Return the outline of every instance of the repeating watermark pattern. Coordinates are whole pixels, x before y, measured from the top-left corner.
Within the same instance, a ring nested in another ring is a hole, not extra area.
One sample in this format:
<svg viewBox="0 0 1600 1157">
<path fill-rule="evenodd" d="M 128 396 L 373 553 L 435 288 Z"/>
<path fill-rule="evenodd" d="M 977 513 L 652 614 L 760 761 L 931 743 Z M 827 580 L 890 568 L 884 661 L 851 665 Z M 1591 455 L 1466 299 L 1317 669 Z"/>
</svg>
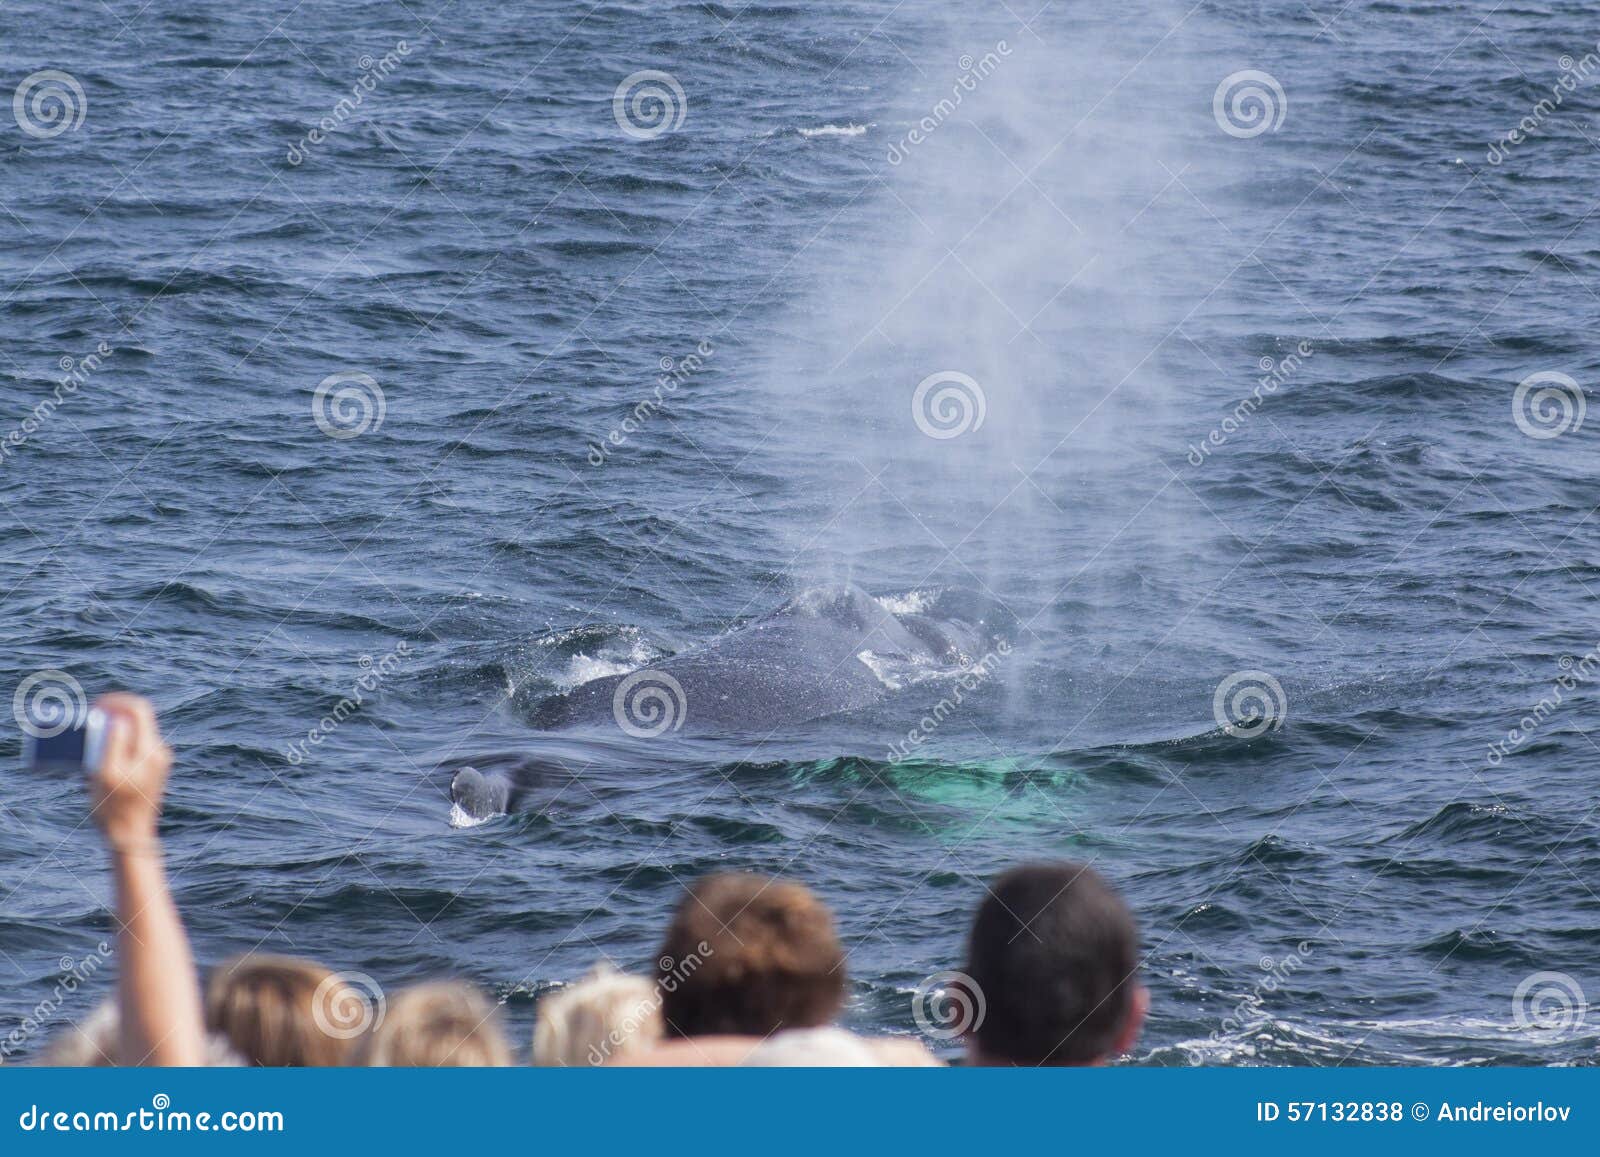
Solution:
<svg viewBox="0 0 1600 1157">
<path fill-rule="evenodd" d="M 373 693 L 412 656 L 411 644 L 401 641 L 392 651 L 375 661 L 370 655 L 362 655 L 358 661 L 363 673 L 355 681 L 349 693 L 343 697 L 330 713 L 324 716 L 307 733 L 305 739 L 292 741 L 285 750 L 285 757 L 292 766 L 302 763 L 312 748 L 317 747 L 362 709 L 368 695 Z"/>
<path fill-rule="evenodd" d="M 1250 993 L 1240 1000 L 1229 1015 L 1211 1035 L 1212 1040 L 1217 1041 L 1244 1028 L 1250 1021 L 1250 1013 L 1262 1005 L 1265 997 L 1284 987 L 1291 976 L 1303 966 L 1313 953 L 1311 943 L 1303 941 L 1296 946 L 1294 953 L 1276 961 L 1270 957 L 1262 957 L 1259 963 L 1260 968 L 1266 975 L 1254 985 Z"/>
<path fill-rule="evenodd" d="M 13 97 L 13 113 L 18 126 L 29 136 L 39 139 L 50 139 L 80 128 L 85 121 L 87 110 L 87 96 L 81 84 L 71 74 L 60 70 L 48 69 L 29 74 L 15 89 Z"/>
<path fill-rule="evenodd" d="M 49 396 L 38 402 L 0 442 L 0 464 L 7 462 L 13 453 L 23 447 L 45 422 L 99 370 L 104 360 L 116 351 L 103 340 L 97 344 L 94 351 L 77 359 L 65 354 L 59 360 L 58 365 L 64 376 L 58 378 Z"/>
<path fill-rule="evenodd" d="M 918 1030 L 932 1040 L 943 1042 L 953 1041 L 979 1029 L 986 1018 L 986 1000 L 982 989 L 971 976 L 957 971 L 942 971 L 925 978 L 912 993 L 912 1015 Z"/>
<path fill-rule="evenodd" d="M 13 714 L 18 724 L 25 733 L 37 739 L 49 739 L 81 723 L 87 714 L 87 700 L 83 687 L 72 675 L 57 669 L 45 669 L 26 676 L 14 691 Z"/>
<path fill-rule="evenodd" d="M 942 440 L 954 438 L 981 428 L 986 415 L 986 395 L 981 385 L 971 375 L 947 369 L 925 377 L 914 390 L 911 402 L 912 415 L 917 428 L 928 437 Z"/>
<path fill-rule="evenodd" d="M 333 108 L 288 149 L 286 160 L 292 166 L 298 166 L 308 157 L 312 149 L 327 140 L 329 136 L 343 126 L 368 99 L 376 93 L 380 83 L 389 77 L 411 53 L 412 49 L 407 40 L 398 40 L 393 48 L 377 59 L 364 53 L 357 62 L 362 73 L 351 87 L 349 95 L 340 99 Z"/>
<path fill-rule="evenodd" d="M 1557 62 L 1562 74 L 1551 88 L 1549 96 L 1542 98 L 1516 126 L 1490 144 L 1486 152 L 1486 159 L 1489 164 L 1497 166 L 1502 163 L 1514 148 L 1539 132 L 1548 118 L 1564 104 L 1567 95 L 1584 86 L 1589 79 L 1600 67 L 1600 42 L 1594 48 L 1577 61 L 1570 55 L 1562 55 Z"/>
<path fill-rule="evenodd" d="M 367 973 L 350 971 L 327 976 L 313 993 L 313 1020 L 319 1030 L 329 1037 L 342 1040 L 353 1039 L 379 1027 L 386 1015 L 386 999 L 381 985 Z"/>
<path fill-rule="evenodd" d="M 96 947 L 95 952 L 78 960 L 63 956 L 59 962 L 60 974 L 53 987 L 51 994 L 34 1007 L 0 1044 L 0 1060 L 8 1059 L 20 1050 L 36 1032 L 52 1025 L 67 1002 L 112 956 L 112 947 L 102 940 Z"/>
<path fill-rule="evenodd" d="M 905 739 L 891 744 L 887 754 L 890 764 L 897 764 L 910 757 L 916 748 L 921 746 L 961 705 L 966 697 L 990 681 L 1012 649 L 1009 643 L 1002 640 L 978 661 L 969 663 L 955 679 L 949 692 L 934 705 L 907 734 Z"/>
<path fill-rule="evenodd" d="M 687 117 L 688 103 L 684 89 L 674 76 L 664 71 L 651 69 L 633 72 L 618 84 L 613 97 L 613 115 L 620 129 L 629 138 L 641 141 L 652 140 L 681 127 Z"/>
<path fill-rule="evenodd" d="M 1309 341 L 1301 340 L 1292 352 L 1277 360 L 1269 356 L 1262 356 L 1257 363 L 1262 375 L 1249 395 L 1238 402 L 1230 413 L 1198 443 L 1190 443 L 1186 460 L 1191 467 L 1201 467 L 1215 450 L 1226 444 L 1231 437 L 1242 428 L 1261 406 L 1267 397 L 1273 394 L 1295 375 L 1306 360 L 1313 356 L 1315 349 Z"/>
<path fill-rule="evenodd" d="M 898 142 L 891 143 L 885 158 L 891 166 L 898 166 L 909 156 L 912 149 L 928 140 L 962 105 L 966 96 L 975 92 L 982 81 L 988 79 L 1000 66 L 1002 60 L 1012 55 L 1013 50 L 1005 40 L 999 40 L 992 49 L 976 60 L 969 54 L 962 55 L 958 61 L 960 73 L 952 86 L 950 96 L 941 98 Z"/>
<path fill-rule="evenodd" d="M 714 353 L 714 347 L 709 340 L 702 340 L 697 346 L 695 352 L 675 361 L 664 355 L 659 362 L 660 371 L 651 396 L 638 402 L 623 421 L 598 440 L 589 443 L 586 458 L 590 465 L 597 467 L 603 465 L 614 451 L 628 442 L 660 409 L 667 396 L 675 394 L 682 384 L 701 370 Z"/>
<path fill-rule="evenodd" d="M 1586 416 L 1586 397 L 1583 389 L 1572 377 L 1557 371 L 1543 371 L 1524 378 L 1515 389 L 1512 401 L 1512 411 L 1515 424 L 1528 437 L 1543 440 L 1552 439 L 1580 429 Z"/>
<path fill-rule="evenodd" d="M 1287 716 L 1287 700 L 1282 686 L 1272 674 L 1259 670 L 1246 670 L 1231 674 L 1220 683 L 1214 693 L 1212 706 L 1215 721 L 1228 735 L 1251 739 L 1270 730 L 1281 730 Z"/>
<path fill-rule="evenodd" d="M 650 738 L 672 731 L 680 730 L 687 716 L 688 704 L 684 690 L 677 680 L 666 672 L 646 669 L 634 672 L 618 683 L 613 696 L 612 710 L 615 721 L 624 732 L 636 738 Z"/>
<path fill-rule="evenodd" d="M 675 992 L 682 983 L 694 974 L 707 959 L 716 954 L 708 942 L 701 940 L 694 951 L 678 961 L 667 955 L 658 960 L 659 978 L 650 996 L 640 1001 L 629 1014 L 609 1029 L 605 1037 L 597 1044 L 591 1044 L 586 1057 L 589 1064 L 597 1067 L 603 1065 L 643 1027 L 655 1019 L 664 1001 L 664 996 Z"/>
<path fill-rule="evenodd" d="M 1268 72 L 1250 69 L 1235 72 L 1224 78 L 1214 92 L 1212 105 L 1215 122 L 1223 132 L 1235 138 L 1247 139 L 1278 130 L 1286 118 L 1288 101 L 1281 84 Z"/>
<path fill-rule="evenodd" d="M 1540 727 L 1560 709 L 1567 695 L 1591 680 L 1600 668 L 1600 644 L 1575 661 L 1571 655 L 1562 656 L 1558 661 L 1561 672 L 1553 682 L 1549 692 L 1541 697 L 1519 721 L 1518 725 L 1508 730 L 1504 741 L 1490 742 L 1486 752 L 1486 763 L 1492 767 L 1499 766 L 1504 757 L 1524 745 Z"/>
<path fill-rule="evenodd" d="M 1517 986 L 1511 1001 L 1513 1023 L 1518 1029 L 1555 1037 L 1573 1035 L 1583 1026 L 1587 1015 L 1587 1004 L 1584 992 L 1577 979 L 1565 972 L 1541 971 L 1529 975 Z"/>
<path fill-rule="evenodd" d="M 341 440 L 351 439 L 380 428 L 386 415 L 386 397 L 378 383 L 371 375 L 361 371 L 339 371 L 324 378 L 317 386 L 312 401 L 312 414 L 317 427 L 327 436 Z"/>
</svg>

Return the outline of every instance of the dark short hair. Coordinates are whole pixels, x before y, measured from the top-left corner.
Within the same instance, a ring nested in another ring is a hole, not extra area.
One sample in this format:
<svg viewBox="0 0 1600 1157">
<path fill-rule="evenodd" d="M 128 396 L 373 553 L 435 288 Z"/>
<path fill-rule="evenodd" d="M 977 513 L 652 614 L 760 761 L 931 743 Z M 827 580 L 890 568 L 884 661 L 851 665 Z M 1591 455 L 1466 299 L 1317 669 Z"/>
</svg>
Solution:
<svg viewBox="0 0 1600 1157">
<path fill-rule="evenodd" d="M 804 886 L 795 882 L 742 874 L 716 874 L 691 884 L 675 913 L 657 958 L 657 977 L 667 1035 L 689 1037 L 714 1034 L 767 1035 L 783 1029 L 815 1027 L 830 1023 L 842 1004 L 846 980 L 843 955 L 828 908 Z"/>
<path fill-rule="evenodd" d="M 1131 1012 L 1136 989 L 1137 933 L 1132 915 L 1120 896 L 1093 870 L 1082 864 L 1064 862 L 1017 867 L 998 878 L 977 913 L 970 936 L 967 973 L 977 988 L 985 1013 L 972 1032 L 981 1055 L 995 1061 L 1037 1065 L 1089 1064 L 1110 1055 Z"/>
</svg>

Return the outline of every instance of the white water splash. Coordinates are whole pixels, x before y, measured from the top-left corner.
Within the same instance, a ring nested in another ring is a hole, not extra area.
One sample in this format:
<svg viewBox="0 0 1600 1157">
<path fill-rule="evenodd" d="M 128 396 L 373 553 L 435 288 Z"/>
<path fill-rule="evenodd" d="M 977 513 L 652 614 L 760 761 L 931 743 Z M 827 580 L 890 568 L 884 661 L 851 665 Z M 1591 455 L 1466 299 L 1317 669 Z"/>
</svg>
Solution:
<svg viewBox="0 0 1600 1157">
<path fill-rule="evenodd" d="M 915 589 L 899 594 L 890 594 L 877 597 L 876 601 L 886 610 L 895 615 L 918 614 L 926 612 L 937 596 L 938 590 Z"/>
<path fill-rule="evenodd" d="M 466 812 L 457 802 L 452 801 L 451 807 L 447 822 L 451 828 L 460 829 L 466 829 L 478 826 L 496 817 L 495 816 L 475 817 Z"/>
<path fill-rule="evenodd" d="M 843 125 L 827 124 L 815 127 L 802 127 L 797 129 L 798 133 L 806 139 L 833 137 L 853 138 L 865 134 L 871 126 L 847 123 Z"/>
</svg>

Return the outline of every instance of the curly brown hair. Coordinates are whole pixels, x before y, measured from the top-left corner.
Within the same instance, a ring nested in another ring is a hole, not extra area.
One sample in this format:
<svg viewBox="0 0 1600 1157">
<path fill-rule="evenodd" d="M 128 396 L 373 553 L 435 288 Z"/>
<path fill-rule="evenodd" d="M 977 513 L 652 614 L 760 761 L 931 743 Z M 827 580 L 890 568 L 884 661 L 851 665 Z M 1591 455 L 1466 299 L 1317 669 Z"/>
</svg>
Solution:
<svg viewBox="0 0 1600 1157">
<path fill-rule="evenodd" d="M 657 974 L 667 1035 L 680 1037 L 728 1034 L 766 1036 L 783 1029 L 816 1027 L 830 1023 L 842 1005 L 846 981 L 844 958 L 830 911 L 808 888 L 796 882 L 743 874 L 715 874 L 692 883 L 676 910 L 658 955 Z"/>
</svg>

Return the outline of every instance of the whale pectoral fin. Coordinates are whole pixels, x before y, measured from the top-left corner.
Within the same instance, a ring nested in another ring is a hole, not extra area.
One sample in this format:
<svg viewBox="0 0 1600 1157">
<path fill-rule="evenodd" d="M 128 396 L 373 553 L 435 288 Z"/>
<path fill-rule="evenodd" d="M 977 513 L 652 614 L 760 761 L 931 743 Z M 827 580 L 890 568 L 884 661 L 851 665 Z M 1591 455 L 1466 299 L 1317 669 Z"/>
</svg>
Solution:
<svg viewBox="0 0 1600 1157">
<path fill-rule="evenodd" d="M 452 779 L 451 794 L 453 805 L 451 821 L 455 826 L 467 826 L 485 821 L 497 815 L 506 814 L 509 810 L 510 784 L 504 776 L 498 773 L 487 775 L 469 766 L 460 769 Z"/>
</svg>

